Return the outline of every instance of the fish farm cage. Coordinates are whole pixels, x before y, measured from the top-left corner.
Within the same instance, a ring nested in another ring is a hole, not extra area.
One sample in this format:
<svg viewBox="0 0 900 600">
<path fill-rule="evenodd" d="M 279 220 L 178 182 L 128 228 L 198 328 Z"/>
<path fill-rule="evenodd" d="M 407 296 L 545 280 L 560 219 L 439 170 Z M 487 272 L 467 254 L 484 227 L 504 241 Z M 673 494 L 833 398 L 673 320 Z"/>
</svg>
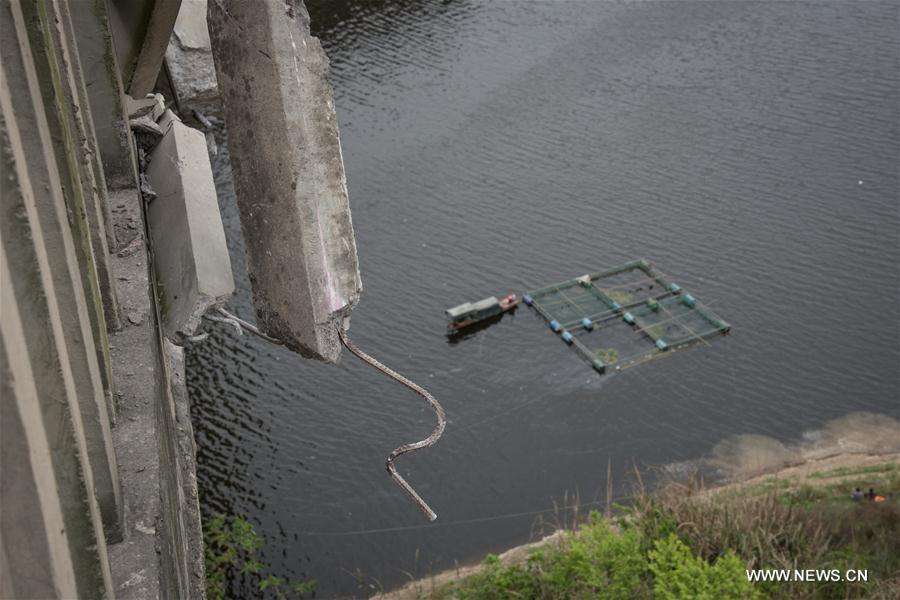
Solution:
<svg viewBox="0 0 900 600">
<path fill-rule="evenodd" d="M 675 283 L 667 280 L 645 260 L 638 260 L 607 271 L 586 275 L 523 294 L 523 303 L 533 308 L 548 322 L 550 329 L 592 364 L 594 369 L 601 374 L 611 368 L 622 369 L 659 357 L 674 350 L 697 344 L 730 331 L 730 325 Z"/>
</svg>

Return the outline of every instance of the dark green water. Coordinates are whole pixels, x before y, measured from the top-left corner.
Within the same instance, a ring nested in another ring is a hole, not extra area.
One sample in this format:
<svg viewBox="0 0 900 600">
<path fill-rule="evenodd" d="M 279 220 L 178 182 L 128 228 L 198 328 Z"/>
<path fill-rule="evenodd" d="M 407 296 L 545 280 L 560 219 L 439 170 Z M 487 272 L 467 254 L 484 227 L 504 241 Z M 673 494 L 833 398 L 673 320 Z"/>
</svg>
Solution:
<svg viewBox="0 0 900 600">
<path fill-rule="evenodd" d="M 320 579 L 319 597 L 362 595 L 526 541 L 536 516 L 577 491 L 582 502 L 605 501 L 607 461 L 621 496 L 633 464 L 649 467 L 699 459 L 730 435 L 763 434 L 788 443 L 834 419 L 860 410 L 900 417 L 898 328 L 900 55 L 897 2 L 320 2 L 311 6 L 313 26 L 329 53 L 365 292 L 351 325 L 356 343 L 433 391 L 447 409 L 450 424 L 438 447 L 398 461 L 402 471 L 441 516 L 429 526 L 384 473 L 383 458 L 397 445 L 425 437 L 433 419 L 418 399 L 349 356 L 337 367 L 313 363 L 219 327 L 188 359 L 203 510 L 245 513 L 269 541 L 263 559 L 284 576 Z M 617 375 L 599 378 L 526 309 L 452 346 L 444 336 L 443 309 L 467 300 L 529 289 L 644 256 L 731 322 L 731 337 Z M 214 165 L 239 288 L 231 307 L 245 317 L 252 315 L 225 144 Z"/>
</svg>

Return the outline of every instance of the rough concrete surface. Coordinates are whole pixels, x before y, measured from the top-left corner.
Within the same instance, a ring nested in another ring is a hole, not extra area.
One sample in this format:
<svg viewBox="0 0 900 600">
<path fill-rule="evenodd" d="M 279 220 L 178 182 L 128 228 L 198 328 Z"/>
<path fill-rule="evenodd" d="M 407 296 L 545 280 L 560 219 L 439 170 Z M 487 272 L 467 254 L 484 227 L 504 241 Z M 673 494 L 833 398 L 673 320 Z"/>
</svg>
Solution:
<svg viewBox="0 0 900 600">
<path fill-rule="evenodd" d="M 0 483 L 0 500 L 3 506 L 0 518 L 3 534 L 3 570 L 0 574 L 0 586 L 9 592 L 9 597 L 55 597 L 59 595 L 74 597 L 81 591 L 95 591 L 101 586 L 96 555 L 85 560 L 74 553 L 70 538 L 79 538 L 83 528 L 65 532 L 72 525 L 71 512 L 66 510 L 66 493 L 61 490 L 53 467 L 55 455 L 74 454 L 60 451 L 58 439 L 52 437 L 59 428 L 47 422 L 42 412 L 34 375 L 28 353 L 21 350 L 27 343 L 11 284 L 0 286 L 0 387 L 4 400 L 0 405 L 3 429 L 0 441 L 0 466 L 4 470 Z M 3 246 L 0 244 L 0 274 L 7 283 L 10 279 L 10 272 Z M 22 576 L 34 570 L 38 576 Z M 63 449 L 73 443 L 67 439 Z M 69 463 L 69 467 L 78 471 L 78 467 Z M 76 564 L 80 557 L 84 566 Z M 89 543 L 81 537 L 80 543 Z"/>
<path fill-rule="evenodd" d="M 192 0 L 182 3 L 166 53 L 166 65 L 179 108 L 184 113 L 195 109 L 205 113 L 218 112 L 219 106 L 219 94 L 206 20 L 207 12 L 207 0 Z"/>
<path fill-rule="evenodd" d="M 176 338 L 180 332 L 192 336 L 208 307 L 224 302 L 234 292 L 234 282 L 204 134 L 183 124 L 171 111 L 167 111 L 159 123 L 166 134 L 153 150 L 146 173 L 151 186 L 157 195 L 148 208 L 149 226 L 154 249 L 155 267 L 162 294 L 163 320 L 167 336 Z"/>
<path fill-rule="evenodd" d="M 134 188 L 111 194 L 111 211 L 121 245 L 114 260 L 118 275 L 117 289 L 124 312 L 135 317 L 111 338 L 111 353 L 116 385 L 116 398 L 121 417 L 113 432 L 125 505 L 125 540 L 109 548 L 115 598 L 205 598 L 202 542 L 195 470 L 195 451 L 184 382 L 183 363 L 177 359 L 179 350 L 166 343 L 166 354 L 162 356 L 156 311 L 152 301 L 153 285 L 148 276 L 150 265 L 144 234 L 140 192 Z"/>
<path fill-rule="evenodd" d="M 209 31 L 223 103 L 223 111 L 229 130 L 229 144 L 247 260 L 258 324 L 267 334 L 283 340 L 289 348 L 305 356 L 331 362 L 338 360 L 341 348 L 336 330 L 348 324 L 350 312 L 360 298 L 361 284 L 333 97 L 328 78 L 328 61 L 317 39 L 310 35 L 308 13 L 300 0 L 248 2 L 222 0 L 209 3 Z"/>
<path fill-rule="evenodd" d="M 123 311 L 144 315 L 143 324 L 136 326 L 128 323 L 110 337 L 110 347 L 115 385 L 115 398 L 120 417 L 112 433 L 119 465 L 120 482 L 125 506 L 125 540 L 108 548 L 113 578 L 113 589 L 115 598 L 153 598 L 159 596 L 160 562 L 156 549 L 160 512 L 159 444 L 156 424 L 155 407 L 160 395 L 158 360 L 155 354 L 155 334 L 148 318 L 151 308 L 146 250 L 143 245 L 143 227 L 140 212 L 140 192 L 132 188 L 120 190 L 110 194 L 110 206 L 120 246 L 128 247 L 135 239 L 140 245 L 140 249 L 124 256 L 121 251 L 113 259 L 117 275 L 117 292 Z"/>
<path fill-rule="evenodd" d="M 183 348 L 166 339 L 164 345 L 170 380 L 171 401 L 168 405 L 174 418 L 166 420 L 172 427 L 171 448 L 174 453 L 177 466 L 170 481 L 178 484 L 163 487 L 178 503 L 171 505 L 171 512 L 177 512 L 179 519 L 179 550 L 183 552 L 184 578 L 178 589 L 189 589 L 189 598 L 202 600 L 205 596 L 205 569 L 202 530 L 202 522 L 200 517 L 198 485 L 196 475 L 196 448 L 190 416 L 189 401 L 187 390 Z"/>
</svg>

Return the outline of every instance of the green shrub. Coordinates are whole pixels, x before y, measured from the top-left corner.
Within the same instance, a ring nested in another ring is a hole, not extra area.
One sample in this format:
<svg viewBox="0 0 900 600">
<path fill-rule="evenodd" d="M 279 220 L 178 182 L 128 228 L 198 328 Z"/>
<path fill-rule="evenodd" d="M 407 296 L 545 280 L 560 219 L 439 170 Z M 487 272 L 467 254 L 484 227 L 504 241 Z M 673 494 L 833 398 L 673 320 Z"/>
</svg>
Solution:
<svg viewBox="0 0 900 600">
<path fill-rule="evenodd" d="M 599 599 L 710 599 L 805 598 L 828 599 L 865 597 L 880 600 L 900 598 L 900 480 L 899 470 L 882 466 L 867 469 L 865 482 L 850 479 L 813 487 L 806 482 L 771 478 L 760 484 L 710 493 L 694 477 L 685 482 L 669 481 L 658 487 L 652 497 L 641 490 L 632 506 L 613 506 L 618 518 L 605 520 L 595 513 L 574 532 L 567 532 L 557 545 L 548 544 L 532 552 L 524 565 L 504 565 L 496 555 L 486 558 L 484 571 L 436 590 L 433 597 L 475 599 L 527 598 L 532 599 L 594 598 Z M 748 582 L 745 569 L 806 569 L 831 570 L 868 569 L 868 582 L 830 581 Z M 849 489 L 873 486 L 889 500 L 879 503 L 850 501 Z"/>
<path fill-rule="evenodd" d="M 293 596 L 297 597 L 313 592 L 317 582 L 313 580 L 301 582 L 287 579 L 269 574 L 263 578 L 264 565 L 257 559 L 265 541 L 243 515 L 228 516 L 218 512 L 203 523 L 204 549 L 207 585 L 207 597 L 211 600 L 222 600 L 226 597 L 227 579 L 230 574 L 237 574 L 250 577 L 260 592 L 270 591 L 276 598 L 283 599 Z"/>
<path fill-rule="evenodd" d="M 653 594 L 655 598 L 666 600 L 694 599 L 699 600 L 738 599 L 747 599 L 760 597 L 746 577 L 744 564 L 731 550 L 712 564 L 692 554 L 690 548 L 673 533 L 666 538 L 657 540 L 654 544 L 654 549 L 649 552 L 649 568 L 654 576 Z"/>
<path fill-rule="evenodd" d="M 535 582 L 532 574 L 525 568 L 519 565 L 503 566 L 496 555 L 488 555 L 484 561 L 484 571 L 465 580 L 466 585 L 455 590 L 454 596 L 463 599 L 470 599 L 499 600 L 506 598 L 531 598 L 535 596 Z"/>
<path fill-rule="evenodd" d="M 553 549 L 545 561 L 532 563 L 541 569 L 540 586 L 544 597 L 564 597 L 568 594 L 575 595 L 595 596 L 600 593 L 604 598 L 617 599 L 635 598 L 641 586 L 641 577 L 645 569 L 645 561 L 641 551 L 639 534 L 634 528 L 618 533 L 612 530 L 609 523 L 593 512 L 589 524 L 582 527 L 577 535 L 572 536 L 558 548 Z"/>
</svg>

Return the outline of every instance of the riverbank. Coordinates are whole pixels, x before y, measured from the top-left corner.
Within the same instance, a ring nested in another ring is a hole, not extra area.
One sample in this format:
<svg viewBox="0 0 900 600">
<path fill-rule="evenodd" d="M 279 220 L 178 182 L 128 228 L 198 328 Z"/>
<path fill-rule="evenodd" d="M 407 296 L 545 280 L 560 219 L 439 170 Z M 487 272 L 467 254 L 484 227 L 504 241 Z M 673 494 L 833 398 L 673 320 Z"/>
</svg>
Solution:
<svg viewBox="0 0 900 600">
<path fill-rule="evenodd" d="M 640 495 L 634 506 L 608 518 L 596 515 L 573 531 L 558 531 L 540 541 L 513 548 L 498 556 L 489 555 L 482 563 L 439 573 L 410 583 L 397 590 L 375 597 L 393 600 L 421 598 L 487 598 L 521 594 L 527 597 L 556 597 L 604 592 L 610 597 L 664 597 L 675 588 L 690 594 L 705 590 L 719 597 L 846 597 L 891 597 L 900 590 L 900 454 L 846 453 L 810 460 L 707 490 L 695 479 L 665 484 L 653 495 Z M 865 584 L 842 582 L 795 582 L 788 584 L 748 584 L 745 568 L 836 569 L 868 569 L 869 581 Z M 873 488 L 887 499 L 883 502 L 854 502 L 849 495 L 854 488 Z"/>
</svg>

